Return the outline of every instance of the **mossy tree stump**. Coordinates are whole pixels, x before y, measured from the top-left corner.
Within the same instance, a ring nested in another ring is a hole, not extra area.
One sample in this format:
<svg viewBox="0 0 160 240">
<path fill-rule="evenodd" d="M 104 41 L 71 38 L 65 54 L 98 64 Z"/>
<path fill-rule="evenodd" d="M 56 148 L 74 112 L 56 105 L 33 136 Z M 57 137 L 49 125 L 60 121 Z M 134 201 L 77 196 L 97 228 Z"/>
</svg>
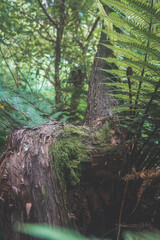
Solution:
<svg viewBox="0 0 160 240">
<path fill-rule="evenodd" d="M 107 220 L 107 212 L 113 214 L 119 204 L 117 200 L 113 201 L 114 190 L 110 180 L 118 181 L 118 174 L 117 161 L 120 162 L 118 145 L 112 143 L 113 136 L 107 125 L 108 133 L 108 139 L 105 140 L 102 129 L 97 133 L 92 129 L 85 127 L 76 127 L 63 123 L 51 122 L 32 128 L 33 129 L 26 128 L 14 131 L 8 139 L 6 150 L 1 157 L 0 161 L 1 167 L 0 192 L 1 196 L 0 202 L 1 226 L 1 232 L 3 232 L 5 240 L 17 240 L 21 239 L 21 235 L 13 230 L 15 222 L 20 222 L 43 223 L 55 226 L 72 227 L 86 234 L 92 232 L 92 234 L 101 234 L 112 225 L 109 217 Z M 111 207 L 114 205 L 114 211 Z M 26 239 L 30 239 L 27 235 Z"/>
</svg>

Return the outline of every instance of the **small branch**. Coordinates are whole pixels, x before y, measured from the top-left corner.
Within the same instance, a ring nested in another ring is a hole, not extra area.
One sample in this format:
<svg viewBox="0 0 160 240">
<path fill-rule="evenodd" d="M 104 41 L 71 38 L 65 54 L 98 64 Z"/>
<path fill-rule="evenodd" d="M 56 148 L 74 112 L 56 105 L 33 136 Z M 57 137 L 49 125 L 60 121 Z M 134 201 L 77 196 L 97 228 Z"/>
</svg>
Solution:
<svg viewBox="0 0 160 240">
<path fill-rule="evenodd" d="M 12 109 L 23 114 L 25 116 L 26 120 L 30 120 L 26 115 L 26 113 L 22 111 L 20 111 L 11 105 L 9 102 L 5 101 L 4 102 L 9 105 Z"/>
<path fill-rule="evenodd" d="M 52 40 L 52 37 L 48 31 L 49 28 L 51 27 L 49 25 L 48 29 L 44 26 L 46 25 L 43 25 L 43 24 L 39 22 L 40 21 L 36 19 L 32 19 L 35 21 L 39 24 L 42 29 L 44 29 L 47 34 L 50 40 L 51 38 Z"/>
<path fill-rule="evenodd" d="M 17 125 L 22 127 L 21 123 L 19 122 L 14 118 L 4 109 L 0 108 L 0 112 L 3 112 L 6 116 L 12 120 L 12 122 L 10 122 L 11 126 L 15 127 L 14 126 L 13 122 L 15 122 Z"/>
<path fill-rule="evenodd" d="M 7 2 L 6 2 L 3 0 L 2 2 L 11 7 L 18 12 L 24 15 L 25 15 L 26 19 L 30 21 L 34 21 L 40 25 L 44 30 L 45 28 L 45 30 L 49 37 L 51 37 L 45 26 L 41 23 L 39 22 L 40 21 L 34 18 L 30 15 L 27 15 L 25 11 L 20 10 L 13 5 L 12 5 Z"/>
<path fill-rule="evenodd" d="M 41 32 L 37 30 L 39 35 L 44 39 L 47 41 L 49 41 L 53 43 L 56 42 L 52 39 L 50 39 L 44 36 Z"/>
<path fill-rule="evenodd" d="M 24 80 L 29 87 L 30 91 L 33 92 L 31 87 L 29 83 L 22 72 L 21 72 L 20 68 L 19 68 L 17 63 L 12 54 L 8 46 L 8 49 L 14 62 L 16 66 L 16 67 L 22 76 Z M 15 52 L 16 54 L 16 51 Z"/>
<path fill-rule="evenodd" d="M 18 86 L 17 81 L 9 65 L 4 55 L 3 54 L 1 47 L 0 46 L 0 51 L 3 58 L 11 74 L 17 88 L 18 88 Z"/>
<path fill-rule="evenodd" d="M 95 21 L 91 30 L 90 33 L 89 32 L 87 39 L 86 37 L 86 42 L 87 42 L 84 46 L 81 41 L 78 37 L 76 38 L 79 46 L 82 48 L 84 53 L 85 53 L 86 50 L 88 46 L 89 42 L 89 40 L 97 25 L 100 19 L 100 17 L 98 17 Z"/>
<path fill-rule="evenodd" d="M 58 25 L 48 13 L 43 5 L 40 0 L 38 0 L 39 3 L 42 9 L 47 17 L 50 21 L 50 23 L 51 21 L 53 25 L 57 28 L 58 28 Z"/>
<path fill-rule="evenodd" d="M 87 42 L 89 40 L 92 34 L 96 28 L 98 23 L 100 19 L 100 17 L 98 17 L 95 21 L 89 34 L 86 40 Z"/>
</svg>

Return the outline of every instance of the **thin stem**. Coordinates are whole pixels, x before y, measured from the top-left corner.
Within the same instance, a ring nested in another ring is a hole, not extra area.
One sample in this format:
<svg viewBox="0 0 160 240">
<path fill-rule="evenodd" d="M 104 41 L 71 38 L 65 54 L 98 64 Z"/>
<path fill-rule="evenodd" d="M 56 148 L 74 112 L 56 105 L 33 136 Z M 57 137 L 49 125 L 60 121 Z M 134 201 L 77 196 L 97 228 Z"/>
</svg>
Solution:
<svg viewBox="0 0 160 240">
<path fill-rule="evenodd" d="M 10 48 L 9 50 L 9 46 L 8 49 L 15 64 L 17 69 L 20 73 L 22 76 L 24 81 L 28 86 L 31 92 L 33 92 L 31 87 L 29 83 L 22 72 L 21 71 L 19 67 L 18 68 L 18 64 L 14 58 L 12 54 Z M 15 50 L 15 52 L 16 52 L 16 51 Z"/>
<path fill-rule="evenodd" d="M 58 25 L 48 13 L 44 6 L 43 5 L 40 0 L 38 0 L 39 4 L 41 7 L 43 11 L 52 24 L 57 28 L 58 28 Z"/>
<path fill-rule="evenodd" d="M 0 46 L 0 51 L 3 58 L 11 74 L 17 88 L 18 88 L 17 80 L 16 79 L 7 61 L 2 51 L 1 47 Z"/>
<path fill-rule="evenodd" d="M 139 129 L 137 136 L 137 140 L 139 138 L 141 134 L 142 128 L 146 119 L 148 113 L 152 103 L 157 93 L 158 89 L 160 85 L 160 80 L 159 80 L 155 88 L 155 89 L 154 93 L 153 93 L 151 98 L 146 108 L 146 110 L 144 114 L 144 118 L 143 118 L 141 123 Z"/>
<path fill-rule="evenodd" d="M 125 198 L 128 186 L 128 179 L 125 186 L 125 188 L 122 201 L 120 212 L 119 219 L 118 229 L 117 240 L 119 240 L 120 239 L 121 225 L 122 214 L 124 205 Z"/>
<path fill-rule="evenodd" d="M 138 91 L 137 94 L 135 102 L 135 105 L 134 114 L 137 108 L 139 97 L 142 83 L 142 79 L 139 83 Z M 152 27 L 152 21 L 151 19 L 149 26 L 149 31 L 151 31 Z M 145 65 L 142 70 L 141 75 L 143 78 L 145 70 Z M 147 53 L 146 53 L 144 61 L 145 64 L 147 60 Z M 153 7 L 153 0 L 151 0 L 151 7 Z M 149 39 L 147 43 L 147 47 L 148 49 L 150 42 L 149 44 Z"/>
<path fill-rule="evenodd" d="M 151 138 L 156 132 L 158 128 L 158 126 L 156 126 L 154 130 L 152 132 L 148 137 L 147 139 L 142 145 L 138 152 L 137 152 L 135 157 L 138 157 L 141 153 L 146 145 L 147 143 L 148 145 L 148 143 Z"/>
<path fill-rule="evenodd" d="M 98 23 L 100 19 L 100 17 L 96 18 L 96 19 L 89 34 L 86 40 L 87 42 L 89 40 L 92 34 L 96 28 Z"/>
<path fill-rule="evenodd" d="M 136 110 L 138 106 L 139 97 L 142 83 L 142 79 L 139 83 L 138 91 L 137 94 L 135 102 L 134 112 L 133 115 L 135 115 Z M 137 135 L 137 139 L 138 139 L 141 133 L 144 122 L 146 117 L 144 117 L 140 125 L 140 127 Z M 133 160 L 134 156 L 137 146 L 137 143 L 135 143 L 132 153 L 132 158 Z M 149 27 L 149 31 L 153 30 L 152 29 L 152 18 L 150 21 Z M 145 66 L 144 64 L 141 75 L 143 78 L 145 70 Z M 146 63 L 147 59 L 147 53 L 146 51 L 145 60 L 144 58 L 144 63 Z M 154 0 L 151 0 L 151 7 L 153 7 Z M 148 48 L 149 46 L 149 41 L 148 39 L 147 46 Z M 153 99 L 153 94 L 152 97 Z M 146 110 L 148 111 L 147 108 Z"/>
</svg>

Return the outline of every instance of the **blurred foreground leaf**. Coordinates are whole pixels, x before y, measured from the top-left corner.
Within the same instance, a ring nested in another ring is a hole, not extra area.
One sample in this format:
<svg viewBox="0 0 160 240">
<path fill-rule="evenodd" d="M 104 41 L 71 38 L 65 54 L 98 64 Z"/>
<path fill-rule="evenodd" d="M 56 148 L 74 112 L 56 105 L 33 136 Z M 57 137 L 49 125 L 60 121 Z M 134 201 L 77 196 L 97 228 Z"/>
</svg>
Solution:
<svg viewBox="0 0 160 240">
<path fill-rule="evenodd" d="M 133 232 L 125 232 L 124 235 L 124 240 L 159 240 L 160 238 L 160 233 L 156 233 L 142 232 L 139 233 L 135 232 L 137 233 Z"/>
<path fill-rule="evenodd" d="M 88 239 L 84 237 L 77 233 L 73 231 L 64 229 L 56 228 L 50 227 L 52 226 L 33 224 L 18 224 L 16 227 L 17 230 L 22 233 L 28 234 L 33 236 L 38 237 L 42 239 L 53 240 L 66 240 L 64 239 L 73 240 L 86 240 Z"/>
<path fill-rule="evenodd" d="M 49 226 L 45 225 L 33 224 L 19 224 L 19 222 L 16 226 L 16 230 L 22 233 L 28 234 L 39 238 L 41 239 L 52 240 L 90 240 L 87 238 L 74 231 L 60 228 L 56 228 Z M 159 240 L 160 238 L 160 233 L 158 232 L 154 233 L 146 232 L 124 232 L 123 237 L 124 240 Z M 94 238 L 90 238 L 90 239 L 94 240 L 98 240 L 99 239 L 92 237 Z"/>
</svg>

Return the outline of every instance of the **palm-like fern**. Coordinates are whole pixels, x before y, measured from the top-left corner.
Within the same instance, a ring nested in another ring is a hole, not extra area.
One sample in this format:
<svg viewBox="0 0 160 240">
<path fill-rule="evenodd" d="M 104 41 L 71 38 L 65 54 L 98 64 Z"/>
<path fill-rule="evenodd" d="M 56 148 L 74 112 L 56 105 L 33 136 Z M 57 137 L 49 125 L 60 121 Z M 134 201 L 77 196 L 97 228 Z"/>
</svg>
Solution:
<svg viewBox="0 0 160 240">
<path fill-rule="evenodd" d="M 151 0 L 101 0 L 103 1 L 96 0 L 102 9 L 102 3 L 106 5 L 114 11 L 108 15 L 101 11 L 101 16 L 108 22 L 110 21 L 115 27 L 121 29 L 120 33 L 115 30 L 111 30 L 106 28 L 105 32 L 110 40 L 111 45 L 105 45 L 113 51 L 115 58 L 108 58 L 104 60 L 111 63 L 115 63 L 118 69 L 105 70 L 118 77 L 119 81 L 106 83 L 113 88 L 111 94 L 113 95 L 120 101 L 117 110 L 120 114 L 121 125 L 127 129 L 126 138 L 128 149 L 128 161 L 131 161 L 129 165 L 130 169 L 135 166 L 137 170 L 150 169 L 148 168 L 157 167 L 160 162 L 160 148 L 159 144 L 160 132 L 159 122 L 160 118 L 160 105 L 159 101 L 160 93 L 160 34 L 160 2 Z"/>
</svg>

